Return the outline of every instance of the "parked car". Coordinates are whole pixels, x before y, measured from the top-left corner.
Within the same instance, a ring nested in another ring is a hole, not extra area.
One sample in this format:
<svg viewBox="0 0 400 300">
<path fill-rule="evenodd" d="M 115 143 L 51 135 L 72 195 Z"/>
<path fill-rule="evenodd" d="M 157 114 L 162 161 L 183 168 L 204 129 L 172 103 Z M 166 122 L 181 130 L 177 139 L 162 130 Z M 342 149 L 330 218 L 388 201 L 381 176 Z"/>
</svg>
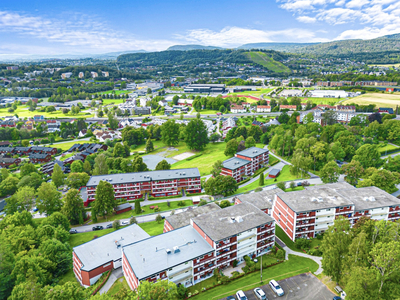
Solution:
<svg viewBox="0 0 400 300">
<path fill-rule="evenodd" d="M 106 228 L 107 229 L 113 228 L 112 227 L 112 223 L 111 223 L 107 225 Z"/>
<path fill-rule="evenodd" d="M 298 182 L 297 185 L 298 186 L 302 186 L 302 182 Z"/>
<path fill-rule="evenodd" d="M 342 300 L 342 298 L 338 296 L 334 296 L 333 299 L 334 300 Z"/>
<path fill-rule="evenodd" d="M 271 288 L 278 296 L 282 296 L 284 295 L 284 291 L 283 290 L 280 286 L 275 280 L 271 280 L 269 283 L 269 284 Z"/>
<path fill-rule="evenodd" d="M 33 209 L 33 212 L 37 212 L 38 210 L 37 206 L 36 208 L 35 206 Z"/>
<path fill-rule="evenodd" d="M 70 229 L 69 232 L 71 234 L 75 234 L 79 232 L 75 229 Z"/>
<path fill-rule="evenodd" d="M 225 299 L 228 300 L 235 300 L 237 299 L 233 296 L 229 296 Z"/>
<path fill-rule="evenodd" d="M 93 231 L 102 230 L 104 229 L 103 226 L 98 225 L 93 227 L 92 228 Z"/>
<path fill-rule="evenodd" d="M 257 298 L 258 299 L 263 300 L 267 300 L 265 292 L 260 288 L 255 288 L 254 291 L 254 293 Z"/>
<path fill-rule="evenodd" d="M 239 290 L 236 294 L 236 296 L 237 300 L 248 300 L 248 299 L 242 290 Z"/>
<path fill-rule="evenodd" d="M 123 221 L 122 220 L 121 225 L 129 225 L 129 221 Z"/>
</svg>

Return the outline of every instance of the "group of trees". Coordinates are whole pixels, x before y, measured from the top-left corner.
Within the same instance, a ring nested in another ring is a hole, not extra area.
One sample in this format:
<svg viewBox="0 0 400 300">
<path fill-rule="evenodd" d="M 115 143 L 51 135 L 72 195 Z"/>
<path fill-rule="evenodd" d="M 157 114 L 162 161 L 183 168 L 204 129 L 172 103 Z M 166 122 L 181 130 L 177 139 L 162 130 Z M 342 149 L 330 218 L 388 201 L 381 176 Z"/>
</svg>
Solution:
<svg viewBox="0 0 400 300">
<path fill-rule="evenodd" d="M 399 233 L 399 223 L 384 220 L 378 221 L 373 220 L 363 217 L 351 228 L 348 218 L 340 217 L 334 221 L 334 225 L 329 227 L 323 237 L 321 249 L 323 253 L 322 266 L 326 275 L 332 276 L 332 280 L 342 285 L 346 292 L 346 298 L 357 300 L 358 299 L 397 299 L 400 294 L 400 287 L 399 283 L 400 273 L 400 243 L 398 239 Z"/>
<path fill-rule="evenodd" d="M 226 196 L 231 194 L 236 191 L 238 187 L 236 181 L 233 177 L 229 176 L 217 175 L 216 177 L 212 177 L 207 180 L 204 185 L 205 192 L 209 195 L 222 195 Z"/>
</svg>

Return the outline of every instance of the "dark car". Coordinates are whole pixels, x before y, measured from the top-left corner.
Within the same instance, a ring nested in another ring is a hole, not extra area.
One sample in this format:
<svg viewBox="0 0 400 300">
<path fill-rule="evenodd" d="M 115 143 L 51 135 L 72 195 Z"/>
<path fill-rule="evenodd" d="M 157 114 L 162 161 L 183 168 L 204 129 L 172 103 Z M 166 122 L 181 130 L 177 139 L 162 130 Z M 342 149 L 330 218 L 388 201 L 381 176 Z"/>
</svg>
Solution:
<svg viewBox="0 0 400 300">
<path fill-rule="evenodd" d="M 99 226 L 94 226 L 92 229 L 93 231 L 102 230 L 104 229 L 103 226 L 97 225 Z"/>
<path fill-rule="evenodd" d="M 230 300 L 235 300 L 237 299 L 233 296 L 229 296 L 225 299 Z"/>
<path fill-rule="evenodd" d="M 342 298 L 338 296 L 336 296 L 332 298 L 334 299 L 332 300 L 342 300 Z"/>
<path fill-rule="evenodd" d="M 108 229 L 112 228 L 112 223 L 111 223 L 107 225 L 106 228 Z"/>
<path fill-rule="evenodd" d="M 71 234 L 75 234 L 79 232 L 75 229 L 70 229 L 69 232 Z"/>
</svg>

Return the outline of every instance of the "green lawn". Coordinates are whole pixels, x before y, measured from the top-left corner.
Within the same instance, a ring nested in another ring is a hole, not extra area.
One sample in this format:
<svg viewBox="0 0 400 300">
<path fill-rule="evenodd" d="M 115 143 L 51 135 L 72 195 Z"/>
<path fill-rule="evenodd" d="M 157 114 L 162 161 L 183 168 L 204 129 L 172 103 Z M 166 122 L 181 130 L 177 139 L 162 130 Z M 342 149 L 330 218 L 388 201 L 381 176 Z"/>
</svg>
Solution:
<svg viewBox="0 0 400 300">
<path fill-rule="evenodd" d="M 293 242 L 282 229 L 281 227 L 276 224 L 275 227 L 275 235 L 283 242 L 292 250 L 294 251 L 298 251 L 295 247 Z"/>
<path fill-rule="evenodd" d="M 304 273 L 309 272 L 315 272 L 318 268 L 318 264 L 311 259 L 305 258 L 299 256 L 289 255 L 289 260 L 278 265 L 263 269 L 263 282 L 264 284 L 273 279 L 277 280 L 277 281 Z M 235 280 L 225 285 L 219 286 L 207 291 L 194 296 L 195 299 L 221 299 L 230 295 L 234 295 L 239 290 L 248 290 L 260 286 L 260 272 L 255 272 Z"/>
<path fill-rule="evenodd" d="M 114 231 L 114 229 L 110 228 L 112 229 L 106 229 L 97 231 L 93 231 L 80 233 L 70 235 L 69 243 L 71 247 L 72 248 L 87 242 L 93 240 L 93 237 L 96 236 L 100 237 Z"/>
<path fill-rule="evenodd" d="M 155 221 L 150 221 L 152 222 L 139 223 L 138 225 L 151 236 L 153 236 L 158 235 L 163 233 L 164 223 L 164 221 L 158 223 Z"/>
<path fill-rule="evenodd" d="M 0 117 L 2 117 L 16 114 L 20 117 L 18 118 L 32 117 L 35 115 L 42 115 L 47 118 L 72 118 L 83 117 L 87 118 L 92 117 L 95 115 L 92 113 L 87 114 L 86 112 L 81 112 L 77 115 L 63 114 L 61 110 L 58 110 L 54 112 L 49 113 L 47 112 L 40 112 L 36 110 L 32 112 L 28 110 L 28 106 L 26 105 L 21 105 L 17 107 L 17 108 L 14 112 L 10 113 L 8 111 L 9 108 L 1 108 L 0 111 Z"/>
<path fill-rule="evenodd" d="M 289 165 L 285 165 L 282 169 L 278 177 L 277 178 L 277 182 L 295 180 L 300 179 L 290 173 L 290 167 Z M 260 186 L 258 180 L 257 180 L 252 183 L 246 186 L 239 188 L 236 192 L 236 194 L 242 193 L 253 190 Z M 267 179 L 268 177 L 269 176 L 265 175 L 264 186 L 270 185 L 276 183 L 273 178 L 269 179 Z"/>
<path fill-rule="evenodd" d="M 120 291 L 120 290 L 126 288 L 124 289 L 130 290 L 129 286 L 126 281 L 125 277 L 122 277 L 117 280 L 108 291 L 107 294 L 111 296 L 113 296 Z"/>
<path fill-rule="evenodd" d="M 65 151 L 71 148 L 74 144 L 77 144 L 92 143 L 88 141 L 74 141 L 70 142 L 57 144 L 54 144 L 51 146 L 62 149 L 64 151 Z"/>
<path fill-rule="evenodd" d="M 261 89 L 263 88 L 259 88 L 255 91 L 247 91 L 231 93 L 228 95 L 248 95 L 258 97 L 262 95 L 262 94 L 266 94 L 272 91 L 275 88 L 267 88 Z M 245 101 L 251 103 L 253 103 L 250 101 Z M 250 99 L 249 99 L 247 100 L 252 100 Z M 255 100 L 254 102 L 256 102 Z"/>
<path fill-rule="evenodd" d="M 108 91 L 101 92 L 98 94 L 109 94 L 113 93 L 117 95 L 129 93 L 132 91 L 124 90 L 110 90 Z"/>
<path fill-rule="evenodd" d="M 98 223 L 123 219 L 129 218 L 132 216 L 139 216 L 154 213 L 154 209 L 150 209 L 151 206 L 158 206 L 160 210 L 159 212 L 160 212 L 177 209 L 182 208 L 178 206 L 178 201 L 170 201 L 170 206 L 165 202 L 161 203 L 157 203 L 149 205 L 142 206 L 142 210 L 144 210 L 144 212 L 140 214 L 136 214 L 134 210 L 134 208 L 130 211 L 125 212 L 120 214 L 116 214 L 111 216 L 109 216 L 106 218 L 98 217 L 97 223 Z M 181 207 L 185 207 L 193 205 L 191 200 L 182 200 L 185 202 L 185 206 Z"/>
<path fill-rule="evenodd" d="M 70 153 L 66 154 L 59 159 L 62 161 L 63 161 L 70 157 L 74 156 L 76 153 L 74 152 L 75 153 Z"/>
<path fill-rule="evenodd" d="M 203 115 L 211 115 L 215 116 L 219 111 L 220 110 L 214 110 L 204 109 L 200 111 L 200 114 Z M 194 110 L 193 114 L 197 114 L 196 110 L 195 112 Z"/>
<path fill-rule="evenodd" d="M 72 267 L 68 272 L 61 276 L 59 279 L 58 285 L 62 285 L 68 282 L 77 282 L 77 280 L 75 276 Z"/>
<path fill-rule="evenodd" d="M 305 97 L 300 97 L 302 101 L 300 102 L 305 103 L 309 101 L 318 105 L 318 104 L 335 105 L 341 100 L 343 100 L 344 99 L 329 98 Z M 288 99 L 289 103 L 290 101 L 290 96 Z"/>
<path fill-rule="evenodd" d="M 103 103 L 103 105 L 108 105 L 113 104 L 117 105 L 121 103 L 123 103 L 124 100 L 122 99 L 102 99 Z"/>
<path fill-rule="evenodd" d="M 291 70 L 286 66 L 280 62 L 275 60 L 267 55 L 266 53 L 258 51 L 251 51 L 244 54 L 254 62 L 261 65 L 274 72 L 279 73 L 283 72 L 284 73 L 291 73 Z"/>
<path fill-rule="evenodd" d="M 393 150 L 400 149 L 400 148 L 389 144 L 388 143 L 385 147 L 383 143 L 382 142 L 379 146 L 378 144 L 378 151 L 383 155 L 384 155 L 386 151 L 391 151 Z"/>
</svg>

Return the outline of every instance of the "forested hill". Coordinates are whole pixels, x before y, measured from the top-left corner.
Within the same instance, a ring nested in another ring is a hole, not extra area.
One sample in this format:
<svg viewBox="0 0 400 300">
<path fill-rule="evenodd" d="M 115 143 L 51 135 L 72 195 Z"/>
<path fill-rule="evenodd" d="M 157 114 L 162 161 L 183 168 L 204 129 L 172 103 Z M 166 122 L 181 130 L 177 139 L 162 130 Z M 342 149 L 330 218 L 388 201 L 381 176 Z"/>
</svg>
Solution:
<svg viewBox="0 0 400 300">
<path fill-rule="evenodd" d="M 244 64 L 242 63 L 261 65 L 259 61 L 253 60 L 248 51 L 240 50 L 222 49 L 224 50 L 201 50 L 179 51 L 166 51 L 146 53 L 137 53 L 125 54 L 118 57 L 117 61 L 120 66 L 129 67 L 161 66 L 170 67 L 176 65 L 195 66 L 199 64 L 222 62 L 229 63 Z M 262 51 L 264 55 L 269 57 L 273 61 L 278 63 L 287 58 L 286 54 L 273 51 Z"/>
<path fill-rule="evenodd" d="M 210 46 L 197 45 L 191 44 L 193 45 L 175 45 L 170 47 L 165 51 L 176 50 L 180 51 L 199 50 L 207 50 L 224 49 L 220 47 Z"/>
<path fill-rule="evenodd" d="M 337 56 L 345 54 L 362 53 L 368 53 L 387 52 L 400 51 L 400 34 L 385 36 L 369 40 L 346 40 L 329 42 L 312 45 L 300 48 L 294 50 L 295 52 L 304 53 L 312 53 L 318 55 L 333 55 Z"/>
</svg>

